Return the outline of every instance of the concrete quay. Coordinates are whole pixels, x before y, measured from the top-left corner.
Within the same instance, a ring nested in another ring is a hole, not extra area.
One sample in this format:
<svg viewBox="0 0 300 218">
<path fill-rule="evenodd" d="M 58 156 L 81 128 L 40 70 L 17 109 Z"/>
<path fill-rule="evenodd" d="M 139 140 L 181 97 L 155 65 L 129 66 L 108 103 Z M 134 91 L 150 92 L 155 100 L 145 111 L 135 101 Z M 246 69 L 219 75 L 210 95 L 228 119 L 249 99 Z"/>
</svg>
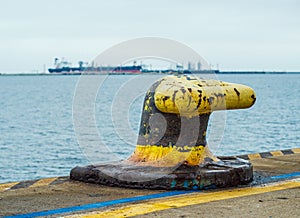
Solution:
<svg viewBox="0 0 300 218">
<path fill-rule="evenodd" d="M 130 217 L 212 217 L 299 217 L 300 211 L 300 148 L 295 148 L 290 150 L 266 152 L 242 156 L 250 160 L 254 167 L 254 181 L 248 185 L 225 189 L 218 189 L 199 191 L 171 191 L 121 188 L 71 181 L 68 177 L 48 178 L 32 181 L 24 181 L 5 184 L 0 184 L 0 216 L 21 217 Z"/>
</svg>

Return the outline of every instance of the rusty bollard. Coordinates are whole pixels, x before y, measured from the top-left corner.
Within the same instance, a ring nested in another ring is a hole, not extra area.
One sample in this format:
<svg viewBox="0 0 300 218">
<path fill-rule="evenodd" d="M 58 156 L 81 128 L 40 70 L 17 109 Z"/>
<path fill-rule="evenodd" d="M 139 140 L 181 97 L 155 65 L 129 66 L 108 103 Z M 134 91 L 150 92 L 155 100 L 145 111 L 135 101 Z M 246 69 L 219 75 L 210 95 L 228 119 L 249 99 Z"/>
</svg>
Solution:
<svg viewBox="0 0 300 218">
<path fill-rule="evenodd" d="M 233 157 L 216 157 L 210 152 L 206 140 L 206 132 L 210 114 L 214 111 L 219 110 L 241 109 L 250 107 L 255 103 L 256 97 L 252 88 L 246 86 L 214 80 L 203 79 L 192 76 L 167 76 L 153 84 L 146 94 L 140 126 L 138 141 L 134 152 L 127 160 L 105 164 L 76 167 L 70 172 L 70 179 L 113 186 L 137 188 L 160 189 L 202 189 L 234 186 L 251 182 L 253 178 L 253 172 L 251 163 L 245 160 Z"/>
</svg>

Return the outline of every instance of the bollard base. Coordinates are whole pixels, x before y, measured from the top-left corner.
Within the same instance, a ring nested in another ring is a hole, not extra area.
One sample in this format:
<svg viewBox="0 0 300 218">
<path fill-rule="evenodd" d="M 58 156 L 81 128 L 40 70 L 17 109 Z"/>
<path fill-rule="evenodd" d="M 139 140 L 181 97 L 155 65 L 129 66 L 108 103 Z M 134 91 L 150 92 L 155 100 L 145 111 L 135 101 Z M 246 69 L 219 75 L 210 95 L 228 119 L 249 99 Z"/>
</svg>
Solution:
<svg viewBox="0 0 300 218">
<path fill-rule="evenodd" d="M 196 190 L 227 187 L 247 184 L 253 180 L 253 168 L 250 162 L 236 157 L 218 157 L 222 161 L 216 162 L 208 162 L 200 166 L 190 166 L 182 164 L 176 168 L 142 166 L 132 165 L 125 162 L 120 162 L 82 167 L 76 167 L 71 170 L 70 179 L 90 183 L 130 188 L 154 189 L 177 190 Z"/>
</svg>

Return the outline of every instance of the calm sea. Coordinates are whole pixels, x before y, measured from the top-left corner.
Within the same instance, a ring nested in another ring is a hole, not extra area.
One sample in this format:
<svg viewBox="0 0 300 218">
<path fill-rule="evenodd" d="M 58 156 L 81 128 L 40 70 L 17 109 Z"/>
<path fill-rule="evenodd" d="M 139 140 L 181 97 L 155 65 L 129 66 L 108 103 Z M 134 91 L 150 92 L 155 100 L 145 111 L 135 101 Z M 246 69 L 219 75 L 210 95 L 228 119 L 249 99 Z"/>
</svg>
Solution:
<svg viewBox="0 0 300 218">
<path fill-rule="evenodd" d="M 35 179 L 43 177 L 63 176 L 68 175 L 70 170 L 77 165 L 86 165 L 96 161 L 99 162 L 116 158 L 126 158 L 134 149 L 134 143 L 139 123 L 143 98 L 141 94 L 134 96 L 130 95 L 139 84 L 126 86 L 135 76 L 108 76 L 99 89 L 97 95 L 94 99 L 95 105 L 94 124 L 98 129 L 98 136 L 102 138 L 100 143 L 93 137 L 86 136 L 87 143 L 78 142 L 76 136 L 78 130 L 74 131 L 73 118 L 73 109 L 74 95 L 80 76 L 0 76 L 0 183 L 12 181 Z M 300 74 L 274 75 L 254 75 L 217 75 L 219 79 L 229 82 L 239 83 L 251 86 L 256 91 L 257 97 L 256 104 L 250 109 L 220 112 L 215 112 L 211 118 L 208 140 L 210 146 L 216 155 L 229 155 L 253 153 L 265 151 L 285 149 L 299 147 L 300 137 Z M 130 106 L 124 108 L 124 101 L 129 100 Z M 126 91 L 131 87 L 132 91 L 128 95 Z M 97 149 L 97 142 L 102 145 Z M 120 99 L 124 100 L 123 104 L 119 103 Z M 81 113 L 74 113 L 78 117 Z M 128 123 L 124 126 L 119 123 Z M 103 151 L 103 144 L 106 148 Z"/>
</svg>

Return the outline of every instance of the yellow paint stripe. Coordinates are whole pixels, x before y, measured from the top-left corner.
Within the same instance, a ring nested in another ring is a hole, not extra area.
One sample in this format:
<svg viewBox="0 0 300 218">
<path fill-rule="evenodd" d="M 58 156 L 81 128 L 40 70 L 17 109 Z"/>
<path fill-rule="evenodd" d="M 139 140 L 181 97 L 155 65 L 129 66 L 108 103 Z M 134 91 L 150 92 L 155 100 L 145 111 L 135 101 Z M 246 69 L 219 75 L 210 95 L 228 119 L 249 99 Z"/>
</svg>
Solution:
<svg viewBox="0 0 300 218">
<path fill-rule="evenodd" d="M 256 154 L 250 154 L 248 155 L 249 159 L 249 160 L 260 159 L 262 158 L 260 154 L 258 153 Z"/>
<path fill-rule="evenodd" d="M 20 182 L 10 182 L 12 183 L 0 184 L 0 191 L 4 191 L 9 189 L 19 183 Z"/>
<path fill-rule="evenodd" d="M 215 192 L 197 193 L 189 194 L 176 197 L 164 198 L 166 199 L 151 200 L 147 202 L 130 205 L 115 209 L 111 209 L 107 211 L 86 214 L 81 216 L 88 218 L 107 217 L 130 217 L 168 209 L 175 208 L 205 203 L 214 201 L 218 201 L 223 200 L 259 194 L 294 188 L 300 188 L 300 180 L 295 180 L 282 183 L 278 183 L 267 186 L 252 187 L 244 188 L 233 189 Z M 79 217 L 78 216 L 73 217 Z"/>
<path fill-rule="evenodd" d="M 53 178 L 47 178 L 39 180 L 32 185 L 31 184 L 30 188 L 34 187 L 45 186 L 49 185 L 50 183 L 58 179 L 57 178 L 57 177 Z"/>
<path fill-rule="evenodd" d="M 300 153 L 300 148 L 294 148 L 292 149 L 291 150 L 295 153 Z"/>
<path fill-rule="evenodd" d="M 272 156 L 283 156 L 284 154 L 280 151 L 271 151 L 270 154 L 271 152 Z"/>
</svg>

